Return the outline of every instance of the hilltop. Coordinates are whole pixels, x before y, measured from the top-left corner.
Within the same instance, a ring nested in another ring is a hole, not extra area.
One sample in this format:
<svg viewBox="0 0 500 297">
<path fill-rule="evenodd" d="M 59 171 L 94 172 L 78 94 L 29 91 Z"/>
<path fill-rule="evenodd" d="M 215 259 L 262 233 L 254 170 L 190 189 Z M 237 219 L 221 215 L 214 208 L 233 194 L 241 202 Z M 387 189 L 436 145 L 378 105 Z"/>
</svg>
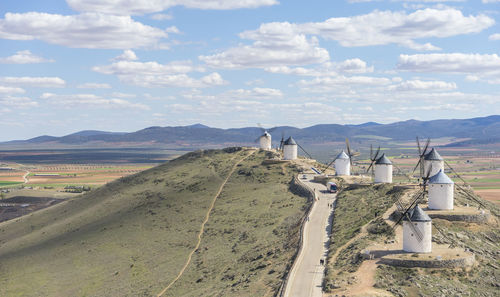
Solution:
<svg viewBox="0 0 500 297">
<path fill-rule="evenodd" d="M 183 272 L 176 282 L 167 290 L 164 296 L 204 296 L 208 295 L 271 296 L 277 292 L 297 250 L 300 223 L 310 202 L 306 198 L 293 193 L 289 185 L 299 170 L 290 164 L 261 165 L 263 161 L 273 155 L 269 152 L 233 148 L 229 149 L 191 152 L 169 162 L 137 174 L 119 179 L 80 197 L 73 198 L 49 208 L 0 224 L 0 296 L 150 296 L 158 294 Z M 186 262 L 192 253 L 191 262 Z"/>
<path fill-rule="evenodd" d="M 500 115 L 492 115 L 493 116 L 467 119 L 458 119 L 423 121 L 411 120 L 386 124 L 380 124 L 372 122 L 356 125 L 322 124 L 301 129 L 289 126 L 274 127 L 271 133 L 273 137 L 274 144 L 278 144 L 282 134 L 291 135 L 300 142 L 306 144 L 312 144 L 342 141 L 347 137 L 355 139 L 359 142 L 366 140 L 414 141 L 416 135 L 434 138 L 455 138 L 458 146 L 462 146 L 478 144 L 491 144 L 500 143 Z M 262 134 L 261 128 L 254 127 L 223 129 L 210 127 L 200 124 L 196 124 L 188 126 L 166 127 L 155 126 L 128 133 L 123 132 L 118 133 L 99 131 L 83 131 L 60 137 L 49 136 L 45 135 L 26 140 L 20 140 L 0 143 L 0 149 L 19 148 L 38 148 L 79 147 L 136 147 L 161 146 L 193 148 L 225 147 L 231 145 L 246 145 L 253 144 L 255 139 Z"/>
</svg>

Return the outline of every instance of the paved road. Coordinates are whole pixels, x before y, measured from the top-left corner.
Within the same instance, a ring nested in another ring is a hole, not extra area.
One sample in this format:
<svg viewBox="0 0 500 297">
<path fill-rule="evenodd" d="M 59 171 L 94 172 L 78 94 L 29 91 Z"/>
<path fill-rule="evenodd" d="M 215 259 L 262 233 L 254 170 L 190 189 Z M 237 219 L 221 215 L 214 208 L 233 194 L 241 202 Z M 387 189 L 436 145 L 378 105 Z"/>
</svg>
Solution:
<svg viewBox="0 0 500 297">
<path fill-rule="evenodd" d="M 301 181 L 308 186 L 315 190 L 317 199 L 314 203 L 308 220 L 305 224 L 303 237 L 302 248 L 292 268 L 285 290 L 284 296 L 289 297 L 295 297 L 322 296 L 322 284 L 324 273 L 324 266 L 320 265 L 320 259 L 326 259 L 327 253 L 327 246 L 331 227 L 329 223 L 330 216 L 333 210 L 328 205 L 334 203 L 336 194 L 326 193 L 326 187 L 321 184 L 311 182 L 314 175 L 306 175 L 307 179 L 302 179 L 302 175 L 299 176 Z"/>
</svg>

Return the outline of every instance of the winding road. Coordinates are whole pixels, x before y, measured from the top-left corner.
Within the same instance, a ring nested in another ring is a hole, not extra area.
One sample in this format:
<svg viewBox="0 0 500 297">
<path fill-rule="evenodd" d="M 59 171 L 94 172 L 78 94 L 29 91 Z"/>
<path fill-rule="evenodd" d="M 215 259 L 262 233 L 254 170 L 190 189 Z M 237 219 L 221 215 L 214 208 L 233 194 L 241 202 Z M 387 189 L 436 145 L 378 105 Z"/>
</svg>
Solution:
<svg viewBox="0 0 500 297">
<path fill-rule="evenodd" d="M 312 182 L 314 174 L 306 174 L 304 180 L 300 174 L 299 179 L 302 183 L 315 191 L 316 197 L 309 216 L 309 219 L 305 221 L 303 232 L 302 245 L 301 249 L 294 263 L 287 282 L 283 295 L 286 297 L 295 297 L 322 296 L 322 283 L 324 275 L 325 266 L 320 265 L 320 259 L 326 259 L 328 250 L 329 238 L 331 231 L 330 219 L 334 209 L 330 206 L 335 202 L 336 194 L 327 193 L 324 185 Z"/>
</svg>

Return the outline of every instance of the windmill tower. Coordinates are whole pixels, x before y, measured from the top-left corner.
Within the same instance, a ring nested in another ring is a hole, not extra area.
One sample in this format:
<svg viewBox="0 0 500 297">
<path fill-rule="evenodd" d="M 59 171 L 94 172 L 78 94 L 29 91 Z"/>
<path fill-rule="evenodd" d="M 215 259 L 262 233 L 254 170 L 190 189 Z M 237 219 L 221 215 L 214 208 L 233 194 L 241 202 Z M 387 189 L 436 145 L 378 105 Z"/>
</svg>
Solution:
<svg viewBox="0 0 500 297">
<path fill-rule="evenodd" d="M 297 159 L 297 144 L 294 139 L 290 136 L 283 144 L 283 150 L 284 160 L 292 160 Z"/>
<path fill-rule="evenodd" d="M 428 153 L 424 155 L 423 168 L 424 166 L 424 172 L 427 172 L 430 167 L 432 167 L 432 169 L 430 173 L 431 175 L 432 176 L 436 174 L 441 170 L 444 170 L 444 161 L 443 159 L 435 149 L 436 148 L 432 148 L 432 150 Z"/>
<path fill-rule="evenodd" d="M 374 170 L 374 182 L 377 183 L 392 183 L 393 167 L 392 162 L 386 157 L 384 152 L 382 156 L 375 161 Z"/>
<path fill-rule="evenodd" d="M 430 253 L 432 250 L 432 219 L 417 205 L 404 214 L 402 219 L 403 223 L 403 251 L 413 253 Z"/>
<path fill-rule="evenodd" d="M 350 174 L 350 170 L 351 160 L 344 150 L 343 149 L 341 153 L 340 154 L 336 156 L 334 163 L 336 175 L 342 175 L 349 176 Z"/>
<path fill-rule="evenodd" d="M 370 146 L 370 158 L 371 162 L 369 166 L 366 171 L 367 172 L 372 168 L 372 174 L 374 177 L 374 183 L 392 183 L 393 167 L 392 162 L 383 153 L 379 158 L 380 146 L 378 148 L 375 154 L 373 154 L 373 148 L 374 147 Z"/>
<path fill-rule="evenodd" d="M 259 138 L 259 141 L 260 149 L 267 150 L 271 150 L 271 142 L 272 138 L 270 134 L 266 131 L 264 131 L 263 136 L 262 134 Z"/>
<path fill-rule="evenodd" d="M 452 210 L 454 206 L 454 182 L 442 171 L 444 170 L 439 170 L 439 172 L 431 177 L 430 178 L 428 184 L 429 184 L 428 195 L 428 208 L 438 210 Z"/>
</svg>

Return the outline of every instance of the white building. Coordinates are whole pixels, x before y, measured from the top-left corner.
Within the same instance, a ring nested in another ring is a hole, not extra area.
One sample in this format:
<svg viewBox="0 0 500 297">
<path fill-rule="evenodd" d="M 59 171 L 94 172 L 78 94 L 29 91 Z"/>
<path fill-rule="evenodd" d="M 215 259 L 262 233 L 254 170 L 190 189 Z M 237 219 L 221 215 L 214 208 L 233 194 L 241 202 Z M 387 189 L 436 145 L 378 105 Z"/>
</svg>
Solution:
<svg viewBox="0 0 500 297">
<path fill-rule="evenodd" d="M 271 148 L 271 141 L 272 139 L 270 134 L 266 131 L 265 131 L 263 135 L 259 137 L 260 150 L 261 149 L 266 150 L 270 150 Z"/>
<path fill-rule="evenodd" d="M 335 161 L 334 163 L 336 175 L 342 175 L 349 176 L 350 174 L 350 159 L 348 155 L 346 154 L 344 150 L 342 150 L 342 152 L 337 156 Z"/>
<path fill-rule="evenodd" d="M 386 157 L 384 152 L 382 156 L 375 161 L 374 170 L 374 182 L 377 183 L 392 183 L 393 166 L 391 161 Z"/>
<path fill-rule="evenodd" d="M 297 144 L 291 136 L 284 142 L 283 148 L 284 160 L 292 160 L 297 159 Z"/>
<path fill-rule="evenodd" d="M 417 205 L 408 212 L 407 216 L 403 218 L 403 251 L 413 253 L 430 253 L 432 250 L 432 222 L 430 217 Z"/>
<path fill-rule="evenodd" d="M 429 179 L 428 196 L 428 208 L 438 210 L 452 210 L 454 206 L 454 182 L 441 170 Z"/>
<path fill-rule="evenodd" d="M 445 171 L 444 170 L 444 160 L 434 148 L 432 148 L 432 150 L 424 156 L 424 175 L 426 176 L 429 170 L 430 166 L 432 166 L 432 168 L 429 176 L 432 176 L 436 174 L 441 170 Z"/>
</svg>

